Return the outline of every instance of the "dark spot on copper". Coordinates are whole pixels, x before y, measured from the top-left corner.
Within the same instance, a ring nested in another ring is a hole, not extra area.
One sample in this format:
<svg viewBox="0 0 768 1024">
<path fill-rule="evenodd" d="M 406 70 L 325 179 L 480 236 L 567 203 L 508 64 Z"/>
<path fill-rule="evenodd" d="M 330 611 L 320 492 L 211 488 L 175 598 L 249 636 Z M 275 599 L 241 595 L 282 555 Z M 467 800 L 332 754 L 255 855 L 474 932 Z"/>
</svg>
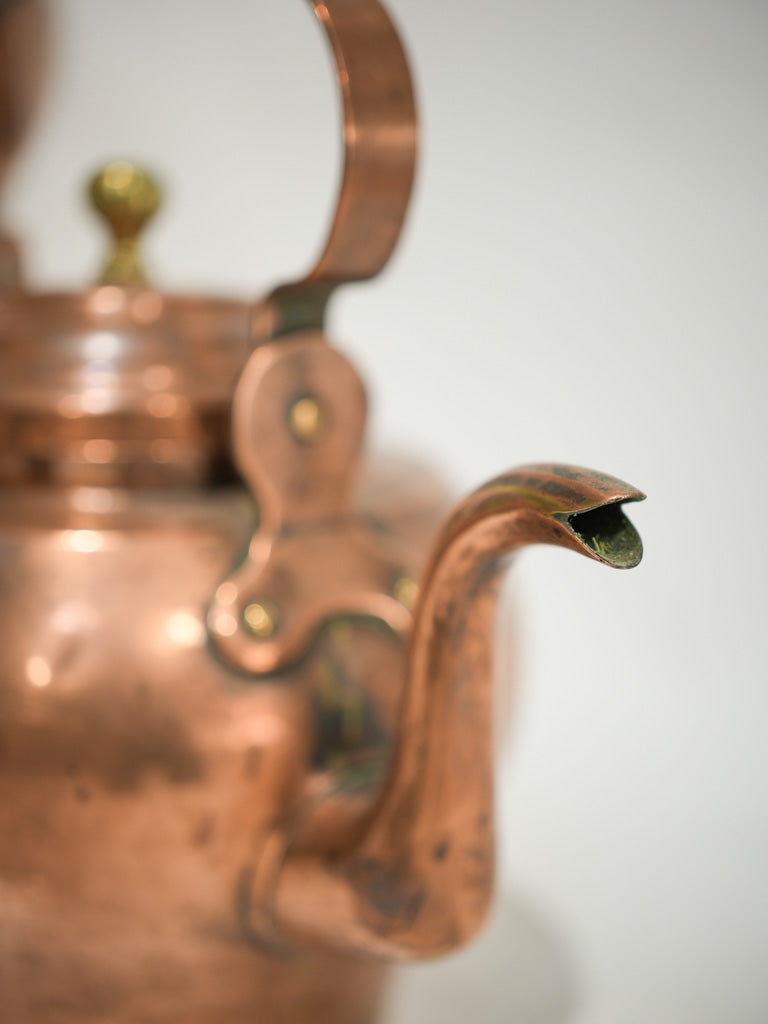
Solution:
<svg viewBox="0 0 768 1024">
<path fill-rule="evenodd" d="M 250 866 L 242 869 L 238 878 L 235 890 L 235 915 L 238 923 L 243 932 L 253 938 L 253 932 L 251 926 L 251 893 L 254 875 L 254 869 Z"/>
<path fill-rule="evenodd" d="M 56 660 L 56 670 L 61 673 L 70 670 L 77 660 L 80 654 L 83 645 L 79 637 L 73 637 L 66 644 Z"/>
<path fill-rule="evenodd" d="M 263 749 L 257 746 L 252 746 L 246 751 L 244 769 L 245 776 L 252 778 L 258 775 L 263 757 Z"/>
<path fill-rule="evenodd" d="M 394 877 L 389 869 L 375 861 L 366 860 L 357 862 L 351 866 L 349 872 L 351 882 L 367 904 L 392 924 L 403 926 L 415 919 L 424 900 L 424 892 L 411 884 L 403 885 Z M 382 922 L 379 927 L 385 927 Z"/>
<path fill-rule="evenodd" d="M 209 814 L 202 817 L 198 824 L 193 837 L 193 845 L 201 847 L 207 845 L 214 833 L 215 827 L 215 817 Z"/>
<path fill-rule="evenodd" d="M 553 475 L 559 476 L 569 480 L 576 481 L 582 479 L 582 475 L 573 467 L 561 465 L 551 467 Z"/>
</svg>

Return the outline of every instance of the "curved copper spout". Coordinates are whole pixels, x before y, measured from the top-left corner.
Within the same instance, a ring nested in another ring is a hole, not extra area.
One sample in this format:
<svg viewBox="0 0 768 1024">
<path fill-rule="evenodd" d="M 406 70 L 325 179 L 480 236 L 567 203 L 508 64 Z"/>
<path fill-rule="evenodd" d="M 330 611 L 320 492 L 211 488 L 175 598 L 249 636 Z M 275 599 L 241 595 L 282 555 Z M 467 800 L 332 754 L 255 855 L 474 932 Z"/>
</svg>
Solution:
<svg viewBox="0 0 768 1024">
<path fill-rule="evenodd" d="M 410 647 L 410 670 L 400 724 L 399 744 L 390 776 L 360 835 L 344 853 L 326 857 L 275 842 L 271 864 L 263 862 L 254 896 L 262 930 L 272 924 L 272 940 L 332 945 L 397 959 L 411 959 L 443 953 L 469 940 L 483 921 L 493 886 L 493 758 L 491 734 L 491 658 L 496 598 L 507 555 L 526 544 L 545 543 L 566 547 L 615 568 L 629 568 L 639 563 L 643 548 L 638 534 L 621 509 L 622 503 L 642 500 L 644 494 L 614 478 L 583 469 L 553 465 L 525 467 L 492 480 L 463 502 L 445 524 L 423 577 Z"/>
</svg>

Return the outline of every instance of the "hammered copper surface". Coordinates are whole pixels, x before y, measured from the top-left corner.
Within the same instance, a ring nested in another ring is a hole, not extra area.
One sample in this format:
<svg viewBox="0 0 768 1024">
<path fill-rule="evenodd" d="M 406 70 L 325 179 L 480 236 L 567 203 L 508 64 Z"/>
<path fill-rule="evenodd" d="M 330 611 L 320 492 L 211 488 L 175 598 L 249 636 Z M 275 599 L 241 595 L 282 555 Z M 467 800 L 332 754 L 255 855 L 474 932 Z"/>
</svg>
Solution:
<svg viewBox="0 0 768 1024">
<path fill-rule="evenodd" d="M 250 880 L 270 839 L 319 786 L 347 793 L 344 810 L 356 819 L 382 775 L 392 741 L 396 705 L 404 676 L 401 650 L 388 631 L 374 623 L 330 622 L 304 664 L 275 678 L 255 680 L 234 674 L 210 656 L 203 614 L 213 591 L 253 527 L 252 507 L 239 487 L 211 493 L 178 489 L 164 495 L 77 487 L 64 495 L 48 489 L 5 501 L 0 516 L 0 596 L 5 638 L 0 654 L 0 1020 L 23 1024 L 249 1021 L 359 1023 L 373 1018 L 383 975 L 377 965 L 297 948 L 287 956 L 268 953 L 250 927 Z M 423 526 L 416 526 L 410 541 L 423 544 Z"/>
</svg>

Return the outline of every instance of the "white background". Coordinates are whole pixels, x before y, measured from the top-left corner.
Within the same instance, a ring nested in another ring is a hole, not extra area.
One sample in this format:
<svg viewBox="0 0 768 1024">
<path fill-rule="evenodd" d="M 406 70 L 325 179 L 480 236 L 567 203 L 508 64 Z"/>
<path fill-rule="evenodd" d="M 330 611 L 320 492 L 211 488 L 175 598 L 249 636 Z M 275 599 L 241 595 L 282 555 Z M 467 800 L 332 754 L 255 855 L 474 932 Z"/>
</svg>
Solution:
<svg viewBox="0 0 768 1024">
<path fill-rule="evenodd" d="M 757 1024 L 768 1020 L 768 853 L 766 619 L 766 273 L 768 269 L 768 4 L 719 0 L 504 0 L 390 0 L 415 63 L 425 133 L 418 186 L 404 241 L 384 278 L 337 297 L 332 332 L 362 369 L 373 391 L 372 444 L 429 455 L 463 491 L 513 464 L 552 459 L 603 468 L 647 490 L 649 501 L 631 513 L 647 544 L 642 567 L 623 575 L 548 548 L 526 552 L 514 571 L 523 687 L 498 789 L 502 836 L 500 913 L 483 943 L 457 959 L 409 973 L 393 1009 L 398 1024 L 577 1022 L 581 1024 Z M 45 108 L 4 199 L 7 218 L 29 241 L 30 268 L 36 284 L 78 286 L 91 279 L 104 243 L 80 198 L 84 178 L 103 160 L 126 155 L 159 170 L 168 187 L 167 209 L 148 239 L 148 257 L 162 286 L 256 293 L 307 268 L 322 239 L 339 166 L 338 110 L 322 34 L 300 0 L 130 0 L 60 0 L 56 5 L 57 56 Z"/>
</svg>

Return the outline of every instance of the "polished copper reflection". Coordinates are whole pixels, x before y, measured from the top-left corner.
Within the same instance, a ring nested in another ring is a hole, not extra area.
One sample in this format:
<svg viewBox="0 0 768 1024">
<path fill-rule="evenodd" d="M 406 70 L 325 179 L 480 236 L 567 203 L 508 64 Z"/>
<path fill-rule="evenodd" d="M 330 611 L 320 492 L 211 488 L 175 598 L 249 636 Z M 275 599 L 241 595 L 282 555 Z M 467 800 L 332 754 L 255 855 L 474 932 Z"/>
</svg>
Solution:
<svg viewBox="0 0 768 1024">
<path fill-rule="evenodd" d="M 643 495 L 612 477 L 564 465 L 530 466 L 494 479 L 449 512 L 443 482 L 422 466 L 365 454 L 366 394 L 356 370 L 324 333 L 325 307 L 334 287 L 378 273 L 393 250 L 406 212 L 415 163 L 415 109 L 408 69 L 396 32 L 378 0 L 329 0 L 311 3 L 331 42 L 344 108 L 345 167 L 335 219 L 323 254 L 311 273 L 253 305 L 239 299 L 166 295 L 144 280 L 136 239 L 156 197 L 142 173 L 121 163 L 119 195 L 96 187 L 117 239 L 101 283 L 78 294 L 33 295 L 14 285 L 0 295 L 0 597 L 4 642 L 0 646 L 0 1021 L 15 1024 L 370 1024 L 379 1018 L 389 962 L 436 956 L 467 942 L 481 924 L 493 890 L 492 636 L 500 578 L 511 553 L 526 544 L 553 543 L 619 569 L 638 563 L 642 544 L 621 508 Z M 40 5 L 19 0 L 7 12 L 36 19 Z"/>
<path fill-rule="evenodd" d="M 233 406 L 233 440 L 236 463 L 253 492 L 260 515 L 245 559 L 219 586 L 207 620 L 220 654 L 243 671 L 265 674 L 283 669 L 306 654 L 323 623 L 341 614 L 376 617 L 403 637 L 411 626 L 411 613 L 398 591 L 404 578 L 412 578 L 420 561 L 420 550 L 374 520 L 356 514 L 356 487 L 363 440 L 366 404 L 364 388 L 352 365 L 319 334 L 301 332 L 255 349 L 238 383 Z M 253 606 L 274 608 L 269 628 L 256 627 L 247 610 Z M 300 407 L 312 409 L 311 431 L 298 430 L 294 412 Z"/>
</svg>

